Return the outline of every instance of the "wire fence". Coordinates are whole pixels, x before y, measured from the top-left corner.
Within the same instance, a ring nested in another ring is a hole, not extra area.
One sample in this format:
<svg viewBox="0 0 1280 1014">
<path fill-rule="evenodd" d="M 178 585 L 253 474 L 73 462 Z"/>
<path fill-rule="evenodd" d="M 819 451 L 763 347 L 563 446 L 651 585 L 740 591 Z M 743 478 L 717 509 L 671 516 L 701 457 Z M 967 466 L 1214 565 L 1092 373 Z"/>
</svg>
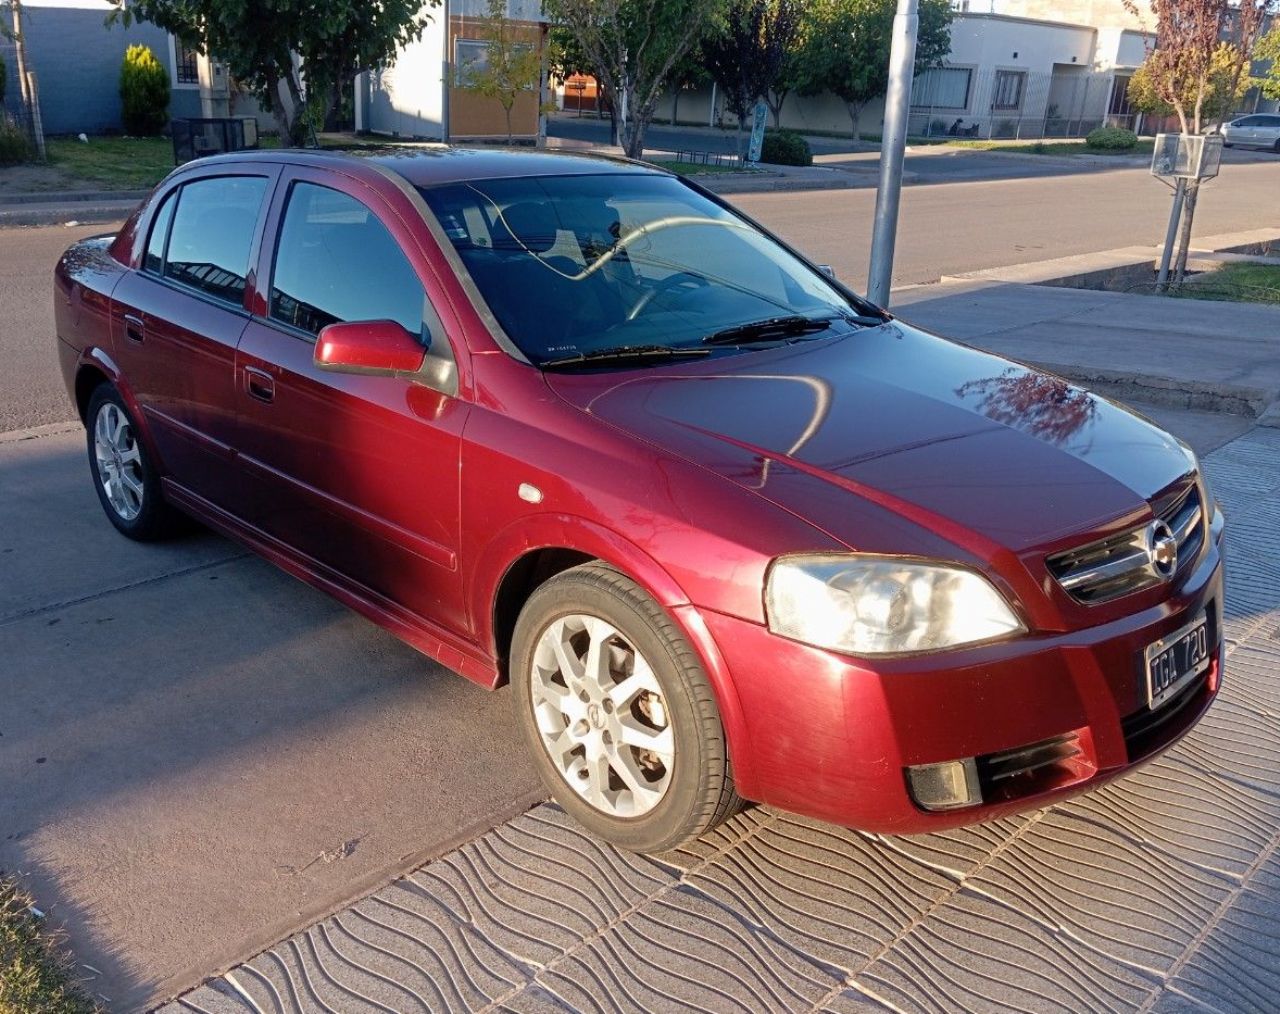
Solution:
<svg viewBox="0 0 1280 1014">
<path fill-rule="evenodd" d="M 0 37 L 0 59 L 4 67 L 3 99 L 0 103 L 0 165 L 19 163 L 43 156 L 44 137 L 39 115 L 37 84 L 34 75 L 29 75 L 28 86 L 24 89 L 18 75 L 15 49 L 11 40 Z M 29 104 L 23 94 L 36 94 L 36 102 Z"/>
<path fill-rule="evenodd" d="M 1042 139 L 1083 137 L 1101 125 L 1138 129 L 1140 117 L 1127 102 L 1128 75 L 1105 72 L 1090 72 L 1072 65 L 1062 65 L 1052 73 L 1011 70 L 945 67 L 923 72 L 914 81 L 908 131 L 916 137 L 953 137 L 981 139 Z"/>
</svg>

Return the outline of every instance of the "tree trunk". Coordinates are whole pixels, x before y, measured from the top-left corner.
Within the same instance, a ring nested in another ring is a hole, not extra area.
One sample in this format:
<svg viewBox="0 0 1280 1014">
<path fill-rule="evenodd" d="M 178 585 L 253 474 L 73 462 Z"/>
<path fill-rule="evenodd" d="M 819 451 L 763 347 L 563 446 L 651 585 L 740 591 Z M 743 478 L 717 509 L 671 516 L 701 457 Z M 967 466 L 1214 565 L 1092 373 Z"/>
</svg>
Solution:
<svg viewBox="0 0 1280 1014">
<path fill-rule="evenodd" d="M 1189 180 L 1185 199 L 1174 272 L 1174 281 L 1175 285 L 1181 285 L 1184 281 L 1192 231 L 1193 221 L 1198 197 L 1199 185 L 1199 180 Z"/>
<path fill-rule="evenodd" d="M 772 92 L 766 99 L 773 117 L 773 124 L 775 128 L 781 129 L 781 122 L 780 124 L 781 113 L 785 100 L 789 96 L 789 91 L 783 91 L 781 92 Z"/>
<path fill-rule="evenodd" d="M 305 104 L 296 82 L 286 77 L 269 89 L 268 95 L 269 105 L 277 124 L 282 146 L 301 147 L 307 143 L 307 124 L 304 114 Z M 283 82 L 288 87 L 292 107 L 286 104 L 280 93 L 280 86 Z"/>
<path fill-rule="evenodd" d="M 852 139 L 856 142 L 861 140 L 860 121 L 860 116 L 862 109 L 862 103 L 846 103 L 847 110 L 851 118 L 852 130 Z"/>
<path fill-rule="evenodd" d="M 673 93 L 672 107 L 671 126 L 678 126 L 678 104 L 682 88 L 677 87 Z"/>
<path fill-rule="evenodd" d="M 507 132 L 507 140 L 509 146 L 513 144 L 512 111 L 513 105 L 504 105 L 504 109 Z"/>
</svg>

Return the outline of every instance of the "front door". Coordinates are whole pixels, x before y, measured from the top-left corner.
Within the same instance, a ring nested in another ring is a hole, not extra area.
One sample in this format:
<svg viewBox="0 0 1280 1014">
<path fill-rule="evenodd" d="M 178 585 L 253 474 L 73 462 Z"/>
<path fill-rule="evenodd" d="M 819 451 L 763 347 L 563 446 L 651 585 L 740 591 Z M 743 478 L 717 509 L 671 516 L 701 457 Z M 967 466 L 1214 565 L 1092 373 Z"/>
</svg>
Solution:
<svg viewBox="0 0 1280 1014">
<path fill-rule="evenodd" d="M 236 363 L 240 416 L 238 446 L 256 498 L 248 520 L 261 531 L 381 599 L 461 633 L 466 632 L 458 564 L 460 435 L 468 406 L 456 398 L 409 379 L 336 373 L 319 369 L 313 360 L 316 336 L 325 325 L 338 321 L 388 319 L 397 321 L 428 344 L 450 341 L 403 246 L 413 241 L 405 226 L 370 192 L 348 180 L 356 195 L 333 188 L 327 175 L 299 168 L 282 184 L 270 218 L 278 248 L 261 259 L 259 291 L 266 315 L 251 318 L 240 343 Z"/>
</svg>

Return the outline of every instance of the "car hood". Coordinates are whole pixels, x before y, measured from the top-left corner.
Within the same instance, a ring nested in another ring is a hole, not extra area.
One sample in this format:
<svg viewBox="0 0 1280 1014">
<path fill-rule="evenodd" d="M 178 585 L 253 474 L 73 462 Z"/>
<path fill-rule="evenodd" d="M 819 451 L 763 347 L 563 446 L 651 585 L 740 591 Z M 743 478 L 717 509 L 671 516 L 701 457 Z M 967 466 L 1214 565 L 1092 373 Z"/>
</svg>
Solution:
<svg viewBox="0 0 1280 1014">
<path fill-rule="evenodd" d="M 850 492 L 954 544 L 975 548 L 973 535 L 1017 554 L 1087 532 L 1107 532 L 1149 516 L 1148 501 L 1192 470 L 1192 460 L 1175 439 L 1131 412 L 1053 376 L 895 322 L 883 326 L 766 350 L 639 370 L 545 374 L 552 390 L 586 412 L 735 481 L 805 518 L 854 549 L 920 553 L 914 546 L 869 546 L 849 497 Z"/>
</svg>

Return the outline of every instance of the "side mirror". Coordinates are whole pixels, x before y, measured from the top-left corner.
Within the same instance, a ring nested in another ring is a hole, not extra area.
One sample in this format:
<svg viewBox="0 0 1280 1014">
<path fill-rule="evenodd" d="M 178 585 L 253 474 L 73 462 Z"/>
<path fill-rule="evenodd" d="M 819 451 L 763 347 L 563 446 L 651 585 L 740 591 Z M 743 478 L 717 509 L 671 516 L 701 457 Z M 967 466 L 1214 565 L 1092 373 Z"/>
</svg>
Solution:
<svg viewBox="0 0 1280 1014">
<path fill-rule="evenodd" d="M 836 273 L 832 265 L 828 264 L 820 264 L 816 266 L 820 272 L 829 278 L 836 279 Z"/>
<path fill-rule="evenodd" d="M 423 366 L 426 351 L 420 341 L 400 324 L 389 320 L 336 322 L 323 328 L 319 333 L 314 352 L 314 361 L 319 368 L 336 372 L 387 376 L 405 373 L 417 373 Z"/>
</svg>

